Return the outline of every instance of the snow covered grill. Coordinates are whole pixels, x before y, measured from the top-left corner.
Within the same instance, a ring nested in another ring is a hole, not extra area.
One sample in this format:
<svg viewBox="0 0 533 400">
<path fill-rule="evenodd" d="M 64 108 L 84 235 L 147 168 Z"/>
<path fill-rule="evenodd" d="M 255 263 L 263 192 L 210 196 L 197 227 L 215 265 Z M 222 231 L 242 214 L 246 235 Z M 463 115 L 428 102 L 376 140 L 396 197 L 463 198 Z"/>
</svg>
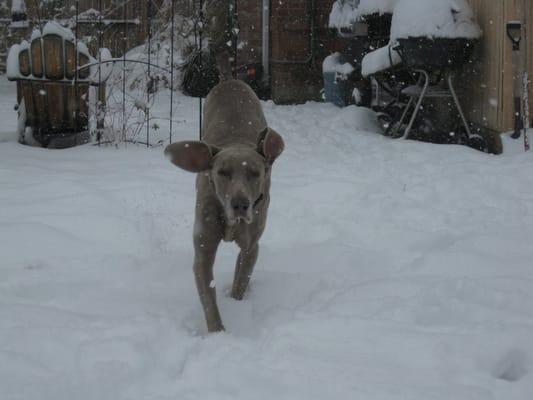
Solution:
<svg viewBox="0 0 533 400">
<path fill-rule="evenodd" d="M 434 69 L 449 68 L 458 68 L 469 62 L 471 59 L 475 43 L 473 40 L 461 38 L 439 38 L 417 37 L 404 38 L 397 39 L 398 44 L 395 49 L 400 55 L 402 61 L 407 67 L 414 68 Z"/>
<path fill-rule="evenodd" d="M 30 42 L 25 41 L 10 48 L 7 63 L 7 76 L 10 81 L 17 81 L 17 99 L 19 106 L 19 131 L 31 128 L 34 139 L 46 146 L 52 136 L 68 135 L 85 131 L 88 127 L 89 103 L 89 87 L 104 84 L 109 72 L 98 71 L 98 66 L 79 67 L 90 65 L 96 61 L 90 54 L 86 46 L 80 42 L 76 42 L 71 31 L 54 22 L 49 22 L 43 29 L 42 33 L 38 30 L 33 31 Z M 103 58 L 110 58 L 109 51 L 102 51 Z"/>
</svg>

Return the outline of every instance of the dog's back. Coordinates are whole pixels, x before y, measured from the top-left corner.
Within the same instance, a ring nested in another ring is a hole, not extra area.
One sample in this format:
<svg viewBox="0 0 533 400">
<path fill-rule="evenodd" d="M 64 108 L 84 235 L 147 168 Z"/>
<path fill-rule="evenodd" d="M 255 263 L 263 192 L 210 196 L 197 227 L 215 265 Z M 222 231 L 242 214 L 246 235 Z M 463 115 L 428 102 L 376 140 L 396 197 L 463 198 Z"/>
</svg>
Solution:
<svg viewBox="0 0 533 400">
<path fill-rule="evenodd" d="M 222 82 L 212 89 L 207 98 L 204 110 L 204 122 L 202 134 L 202 140 L 211 145 L 222 147 L 230 146 L 234 144 L 256 146 L 259 133 L 263 131 L 267 125 L 259 99 L 250 87 L 242 81 L 234 80 L 229 80 Z"/>
</svg>

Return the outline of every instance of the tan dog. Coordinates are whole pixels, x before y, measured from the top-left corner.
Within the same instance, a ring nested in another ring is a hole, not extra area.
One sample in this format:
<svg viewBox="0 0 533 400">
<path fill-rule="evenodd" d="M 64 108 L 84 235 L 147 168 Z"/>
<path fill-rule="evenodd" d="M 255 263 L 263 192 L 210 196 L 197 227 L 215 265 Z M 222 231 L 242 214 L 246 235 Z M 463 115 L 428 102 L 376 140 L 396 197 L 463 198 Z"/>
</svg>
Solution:
<svg viewBox="0 0 533 400">
<path fill-rule="evenodd" d="M 194 273 L 197 287 L 210 333 L 224 329 L 216 301 L 216 293 L 213 278 L 213 267 L 217 249 L 221 240 L 236 242 L 241 250 L 237 260 L 231 295 L 238 300 L 242 299 L 247 288 L 258 254 L 258 242 L 265 228 L 269 201 L 270 177 L 272 164 L 283 151 L 284 143 L 280 135 L 268 127 L 259 100 L 250 87 L 241 81 L 229 80 L 221 83 L 212 89 L 206 100 L 202 141 L 188 141 L 171 144 L 165 149 L 165 153 L 175 165 L 190 172 L 198 173 L 196 184 L 197 194 L 194 233 Z"/>
</svg>

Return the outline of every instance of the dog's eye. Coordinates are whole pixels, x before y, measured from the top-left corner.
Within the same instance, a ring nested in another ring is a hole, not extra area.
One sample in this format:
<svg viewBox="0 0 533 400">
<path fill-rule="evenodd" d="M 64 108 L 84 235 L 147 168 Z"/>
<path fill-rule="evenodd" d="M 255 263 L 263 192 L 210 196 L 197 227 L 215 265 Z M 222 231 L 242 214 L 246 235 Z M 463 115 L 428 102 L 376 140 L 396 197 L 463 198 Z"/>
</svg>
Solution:
<svg viewBox="0 0 533 400">
<path fill-rule="evenodd" d="M 252 178 L 259 178 L 260 174 L 261 173 L 257 170 L 248 170 L 248 175 Z"/>
<path fill-rule="evenodd" d="M 221 169 L 223 170 L 218 170 L 218 175 L 225 178 L 230 178 L 231 176 L 231 172 L 227 170 L 225 170 Z"/>
</svg>

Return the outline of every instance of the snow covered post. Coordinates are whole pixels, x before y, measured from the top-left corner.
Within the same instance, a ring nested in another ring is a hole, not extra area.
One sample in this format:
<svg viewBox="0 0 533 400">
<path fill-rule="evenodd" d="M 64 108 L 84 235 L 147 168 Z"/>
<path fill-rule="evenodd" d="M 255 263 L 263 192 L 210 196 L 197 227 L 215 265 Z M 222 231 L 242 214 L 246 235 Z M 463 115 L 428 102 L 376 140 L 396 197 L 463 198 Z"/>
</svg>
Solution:
<svg viewBox="0 0 533 400">
<path fill-rule="evenodd" d="M 19 43 L 30 33 L 29 27 L 29 23 L 27 19 L 27 11 L 26 6 L 24 0 L 13 0 L 11 6 L 11 22 L 9 26 L 9 41 L 8 45 Z"/>
<path fill-rule="evenodd" d="M 27 13 L 26 6 L 24 0 L 13 0 L 12 3 L 11 11 L 12 19 L 13 23 L 22 22 L 28 21 L 27 20 Z"/>
</svg>

